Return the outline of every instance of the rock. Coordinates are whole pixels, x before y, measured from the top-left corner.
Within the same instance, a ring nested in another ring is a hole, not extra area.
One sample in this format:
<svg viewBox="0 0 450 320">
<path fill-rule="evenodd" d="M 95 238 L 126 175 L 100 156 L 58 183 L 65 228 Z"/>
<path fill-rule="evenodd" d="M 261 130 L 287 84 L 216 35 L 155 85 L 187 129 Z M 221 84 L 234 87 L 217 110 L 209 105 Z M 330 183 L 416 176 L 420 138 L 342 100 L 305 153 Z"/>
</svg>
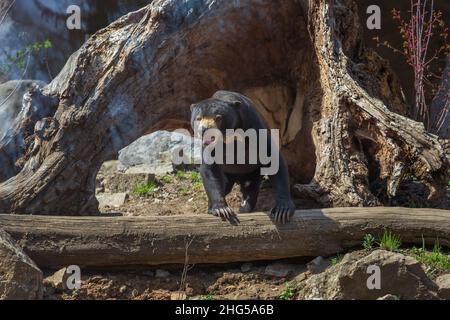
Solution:
<svg viewBox="0 0 450 320">
<path fill-rule="evenodd" d="M 438 294 L 441 299 L 450 300 L 450 274 L 446 274 L 439 277 L 435 280 L 436 283 L 439 288 L 438 290 Z"/>
<path fill-rule="evenodd" d="M 99 203 L 99 207 L 102 208 L 109 207 L 114 208 L 118 208 L 125 204 L 128 198 L 128 193 L 117 193 L 113 194 L 101 193 L 103 194 L 99 194 L 96 196 Z"/>
<path fill-rule="evenodd" d="M 306 280 L 307 279 L 307 275 L 304 271 L 303 273 L 298 274 L 291 282 L 296 285 L 297 285 L 302 282 Z"/>
<path fill-rule="evenodd" d="M 240 269 L 243 273 L 249 272 L 251 269 L 253 265 L 250 263 L 246 263 L 242 265 Z"/>
<path fill-rule="evenodd" d="M 25 253 L 6 232 L 0 229 L 0 300 L 25 300 L 42 299 L 43 291 L 43 276 L 42 272 L 37 266 Z"/>
<path fill-rule="evenodd" d="M 281 278 L 284 278 L 288 276 L 288 275 L 291 271 L 291 266 L 281 263 L 273 263 L 275 264 L 268 265 L 265 270 L 264 274 L 270 276 Z"/>
<path fill-rule="evenodd" d="M 100 169 L 98 174 L 100 175 L 107 176 L 114 174 L 118 172 L 118 168 L 120 164 L 121 163 L 117 160 L 110 160 L 112 161 L 107 161 L 103 163 Z"/>
<path fill-rule="evenodd" d="M 144 271 L 141 273 L 145 276 L 152 277 L 156 274 L 152 271 L 148 270 Z"/>
<path fill-rule="evenodd" d="M 118 168 L 120 171 L 128 173 L 145 173 L 154 174 L 158 176 L 173 172 L 177 167 L 173 165 L 172 154 L 182 149 L 190 152 L 185 152 L 184 156 L 188 159 L 193 159 L 198 162 L 201 160 L 201 141 L 179 133 L 163 131 L 158 131 L 142 137 L 127 147 L 119 151 L 119 158 L 120 164 Z"/>
<path fill-rule="evenodd" d="M 124 285 L 120 287 L 119 290 L 120 293 L 123 294 L 127 291 L 127 286 Z"/>
<path fill-rule="evenodd" d="M 366 256 L 361 256 L 359 252 L 350 253 L 346 255 L 340 263 L 327 269 L 325 272 L 313 276 L 299 285 L 299 299 L 337 299 L 352 300 L 350 299 L 374 300 L 389 294 L 394 295 L 402 299 L 436 299 L 437 286 L 428 278 L 420 263 L 411 257 L 398 253 L 394 253 L 381 250 L 377 250 Z M 372 280 L 374 275 L 373 271 L 367 269 L 372 266 L 380 267 L 380 279 L 381 289 L 376 289 L 370 290 L 367 285 L 369 278 Z"/>
<path fill-rule="evenodd" d="M 391 294 L 388 294 L 384 296 L 377 299 L 378 300 L 398 300 L 400 299 L 396 296 Z"/>
<path fill-rule="evenodd" d="M 157 271 L 156 269 L 155 277 L 158 278 L 166 278 L 170 276 L 171 275 L 170 272 L 166 271 L 167 270 L 158 269 Z"/>
<path fill-rule="evenodd" d="M 307 264 L 307 268 L 310 273 L 315 274 L 321 273 L 323 272 L 331 265 L 329 261 L 320 256 L 311 261 Z"/>
<path fill-rule="evenodd" d="M 187 296 L 185 292 L 181 291 L 177 291 L 175 292 L 171 292 L 170 299 L 171 300 L 186 300 L 187 298 Z"/>
<path fill-rule="evenodd" d="M 44 279 L 44 283 L 50 285 L 55 288 L 59 290 L 63 290 L 67 289 L 66 285 L 67 281 L 67 278 L 71 275 L 67 273 L 67 268 L 62 268 L 50 276 L 49 276 Z"/>
</svg>

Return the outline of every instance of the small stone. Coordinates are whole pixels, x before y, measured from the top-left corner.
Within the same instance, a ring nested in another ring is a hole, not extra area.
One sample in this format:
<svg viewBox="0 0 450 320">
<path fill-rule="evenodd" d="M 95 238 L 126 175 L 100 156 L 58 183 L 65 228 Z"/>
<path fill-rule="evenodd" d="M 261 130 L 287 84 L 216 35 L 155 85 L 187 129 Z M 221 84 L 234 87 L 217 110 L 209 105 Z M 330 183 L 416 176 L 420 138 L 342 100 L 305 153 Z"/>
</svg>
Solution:
<svg viewBox="0 0 450 320">
<path fill-rule="evenodd" d="M 449 300 L 450 298 L 450 274 L 446 274 L 439 277 L 435 281 L 439 288 L 438 290 L 438 294 L 441 299 Z"/>
<path fill-rule="evenodd" d="M 307 278 L 307 276 L 305 272 L 303 272 L 296 276 L 293 280 L 294 283 L 298 284 L 306 280 Z"/>
<path fill-rule="evenodd" d="M 177 291 L 175 292 L 171 292 L 170 300 L 186 300 L 187 298 L 187 296 L 185 292 L 181 291 Z"/>
<path fill-rule="evenodd" d="M 45 278 L 44 281 L 45 284 L 49 284 L 53 287 L 59 290 L 63 290 L 66 289 L 66 283 L 67 279 L 69 276 L 69 274 L 67 274 L 67 268 L 62 268 L 50 276 Z"/>
<path fill-rule="evenodd" d="M 158 278 L 166 278 L 170 276 L 170 272 L 169 272 L 165 270 L 160 269 L 156 270 L 156 272 L 155 277 Z"/>
<path fill-rule="evenodd" d="M 391 294 L 388 294 L 384 296 L 377 299 L 378 300 L 398 300 L 400 299 L 396 296 Z"/>
<path fill-rule="evenodd" d="M 308 271 L 313 274 L 318 274 L 324 272 L 330 265 L 330 263 L 322 257 L 320 256 L 316 258 L 308 263 L 307 266 Z"/>
<path fill-rule="evenodd" d="M 285 264 L 279 263 L 273 263 L 275 264 L 268 265 L 265 270 L 265 275 L 281 278 L 283 278 L 287 277 L 291 270 L 290 266 Z"/>
<path fill-rule="evenodd" d="M 127 290 L 127 286 L 121 286 L 119 290 L 120 293 L 122 294 L 126 292 Z"/>
<path fill-rule="evenodd" d="M 242 265 L 241 268 L 240 268 L 243 273 L 249 272 L 251 269 L 253 265 L 250 263 L 246 263 Z"/>
<path fill-rule="evenodd" d="M 111 194 L 103 193 L 105 194 L 101 194 L 97 195 L 97 199 L 99 203 L 99 207 L 102 208 L 110 207 L 111 208 L 118 208 L 125 204 L 128 198 L 128 193 L 117 193 Z"/>
</svg>

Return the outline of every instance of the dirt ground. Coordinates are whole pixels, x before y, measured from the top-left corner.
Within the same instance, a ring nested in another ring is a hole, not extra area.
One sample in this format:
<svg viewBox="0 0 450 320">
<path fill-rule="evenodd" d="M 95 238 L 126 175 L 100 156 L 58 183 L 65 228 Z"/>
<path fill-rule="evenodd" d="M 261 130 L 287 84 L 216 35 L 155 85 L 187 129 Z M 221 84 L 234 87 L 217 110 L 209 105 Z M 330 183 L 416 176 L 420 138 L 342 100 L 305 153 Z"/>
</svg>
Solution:
<svg viewBox="0 0 450 320">
<path fill-rule="evenodd" d="M 156 189 L 152 192 L 144 196 L 140 196 L 130 190 L 128 199 L 125 204 L 117 208 L 104 207 L 102 211 L 106 214 L 120 213 L 126 216 L 164 216 L 188 214 L 207 214 L 208 200 L 202 184 L 198 180 L 197 172 L 192 171 L 187 171 L 155 178 Z M 265 181 L 262 186 L 255 211 L 270 211 L 275 202 L 274 190 L 271 187 L 269 182 Z M 239 207 L 242 200 L 239 190 L 239 186 L 236 185 L 232 191 L 227 197 L 227 201 L 231 208 L 237 213 L 239 212 Z M 297 208 L 308 207 L 297 200 L 296 204 Z"/>
<path fill-rule="evenodd" d="M 86 300 L 99 299 L 154 300 L 219 300 L 280 299 L 286 291 L 287 282 L 297 279 L 305 280 L 309 274 L 303 262 L 281 262 L 281 265 L 289 270 L 287 277 L 281 277 L 265 274 L 266 266 L 274 264 L 274 262 L 237 265 L 211 266 L 191 266 L 183 286 L 182 281 L 183 267 L 172 267 L 145 269 L 139 268 L 114 272 L 98 271 L 91 271 L 82 275 L 82 282 L 81 289 L 75 291 L 59 289 L 50 283 L 45 284 L 44 299 L 53 300 Z M 50 275 L 52 271 L 47 271 L 46 276 Z M 181 287 L 186 289 L 180 291 Z"/>
</svg>

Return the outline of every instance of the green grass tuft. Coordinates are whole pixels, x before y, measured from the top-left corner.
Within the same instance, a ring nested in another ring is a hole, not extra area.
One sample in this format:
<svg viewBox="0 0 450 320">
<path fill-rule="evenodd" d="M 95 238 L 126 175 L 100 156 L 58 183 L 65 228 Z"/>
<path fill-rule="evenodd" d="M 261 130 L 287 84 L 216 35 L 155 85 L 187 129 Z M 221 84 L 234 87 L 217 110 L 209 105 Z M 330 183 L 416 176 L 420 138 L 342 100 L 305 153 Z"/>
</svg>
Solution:
<svg viewBox="0 0 450 320">
<path fill-rule="evenodd" d="M 172 177 L 170 175 L 166 175 L 162 177 L 161 176 L 160 180 L 162 183 L 167 184 L 171 183 L 172 181 Z"/>
<path fill-rule="evenodd" d="M 142 197 L 145 197 L 150 195 L 154 193 L 157 187 L 155 183 L 153 182 L 147 184 L 145 183 L 138 184 L 134 189 L 133 192 L 136 196 Z"/>
<path fill-rule="evenodd" d="M 191 182 L 195 184 L 196 183 L 201 183 L 202 181 L 201 175 L 197 172 L 193 171 L 195 172 L 191 172 L 190 177 Z"/>
<path fill-rule="evenodd" d="M 175 175 L 177 179 L 182 180 L 186 179 L 187 177 L 187 176 L 186 172 L 181 171 L 177 171 Z"/>
<path fill-rule="evenodd" d="M 296 293 L 296 290 L 291 286 L 287 283 L 285 284 L 285 288 L 281 294 L 280 297 L 281 300 L 292 300 L 294 297 Z"/>
<path fill-rule="evenodd" d="M 437 242 L 431 252 L 426 250 L 425 245 L 421 248 L 413 248 L 407 252 L 414 257 L 418 261 L 430 268 L 431 268 L 431 273 L 435 273 L 450 272 L 450 258 L 442 253 L 442 247 Z"/>
<path fill-rule="evenodd" d="M 336 256 L 331 259 L 331 265 L 334 266 L 340 263 L 344 257 L 342 254 L 337 254 Z"/>
<path fill-rule="evenodd" d="M 398 251 L 400 248 L 402 243 L 400 237 L 397 236 L 388 231 L 386 229 L 382 236 L 379 244 L 381 249 L 384 249 L 390 251 Z"/>
</svg>

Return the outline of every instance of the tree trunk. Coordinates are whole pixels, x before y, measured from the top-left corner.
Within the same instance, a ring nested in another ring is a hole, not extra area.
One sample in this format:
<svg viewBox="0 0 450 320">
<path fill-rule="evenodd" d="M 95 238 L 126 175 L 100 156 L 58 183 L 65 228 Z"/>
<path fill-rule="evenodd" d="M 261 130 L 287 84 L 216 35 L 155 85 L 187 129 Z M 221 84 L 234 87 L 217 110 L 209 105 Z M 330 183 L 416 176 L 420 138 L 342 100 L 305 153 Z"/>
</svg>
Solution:
<svg viewBox="0 0 450 320">
<path fill-rule="evenodd" d="M 189 215 L 162 217 L 144 217 L 136 218 L 114 217 L 53 217 L 0 215 L 0 224 L 24 249 L 27 254 L 41 267 L 57 267 L 68 266 L 73 264 L 86 267 L 111 267 L 141 265 L 184 264 L 186 254 L 186 245 L 190 264 L 207 263 L 226 263 L 299 257 L 329 256 L 360 245 L 364 236 L 369 233 L 377 237 L 381 235 L 386 229 L 401 237 L 403 243 L 422 245 L 423 241 L 432 246 L 436 241 L 445 246 L 450 246 L 450 212 L 436 209 L 411 209 L 378 207 L 365 209 L 357 208 L 341 208 L 298 211 L 289 225 L 275 226 L 266 214 L 258 213 L 241 215 L 241 224 L 237 227 L 229 224 L 217 222 L 217 218 L 210 216 Z"/>
<path fill-rule="evenodd" d="M 95 177 L 102 162 L 114 157 L 119 150 L 144 134 L 159 129 L 173 129 L 189 124 L 189 104 L 211 96 L 218 89 L 234 90 L 250 96 L 271 127 L 281 128 L 283 151 L 288 161 L 293 181 L 299 183 L 295 189 L 299 196 L 313 198 L 323 206 L 350 206 L 377 205 L 394 196 L 405 175 L 412 174 L 428 187 L 430 204 L 436 205 L 445 200 L 444 193 L 448 177 L 449 160 L 438 138 L 427 133 L 422 125 L 404 117 L 407 109 L 401 98 L 398 82 L 385 61 L 363 47 L 356 6 L 352 0 L 257 0 L 233 1 L 161 0 L 128 15 L 95 34 L 69 61 L 58 77 L 44 89 L 44 95 L 60 99 L 54 116 L 47 116 L 36 132 L 24 133 L 27 143 L 21 173 L 0 185 L 0 211 L 10 213 L 56 214 L 77 215 L 98 213 L 98 204 L 95 198 Z M 374 194 L 373 181 L 385 186 L 380 194 Z M 42 126 L 46 128 L 44 138 L 40 134 Z"/>
</svg>

